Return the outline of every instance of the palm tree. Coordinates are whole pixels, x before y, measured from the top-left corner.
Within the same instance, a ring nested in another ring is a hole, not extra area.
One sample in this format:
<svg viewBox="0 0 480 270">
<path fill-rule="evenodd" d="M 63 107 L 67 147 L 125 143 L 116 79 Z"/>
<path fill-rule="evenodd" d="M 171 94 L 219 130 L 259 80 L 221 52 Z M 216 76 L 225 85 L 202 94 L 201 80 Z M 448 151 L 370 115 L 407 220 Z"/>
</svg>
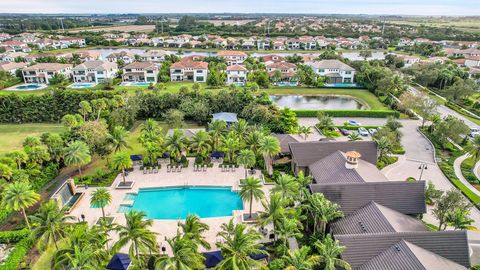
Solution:
<svg viewBox="0 0 480 270">
<path fill-rule="evenodd" d="M 206 249 L 210 249 L 210 245 L 205 239 L 205 238 L 201 235 L 209 230 L 209 226 L 206 224 L 201 222 L 198 216 L 193 214 L 188 214 L 186 218 L 184 223 L 179 222 L 178 225 L 181 229 L 186 238 L 190 240 L 198 245 L 200 245 Z"/>
<path fill-rule="evenodd" d="M 345 249 L 345 247 L 341 246 L 337 240 L 333 240 L 330 234 L 327 234 L 323 241 L 319 240 L 313 244 L 318 253 L 319 261 L 323 267 L 322 269 L 327 270 L 334 270 L 340 268 L 347 270 L 352 270 L 351 266 L 345 261 L 338 258 Z"/>
<path fill-rule="evenodd" d="M 217 265 L 216 269 L 223 270 L 237 269 L 240 270 L 246 270 L 264 268 L 262 263 L 251 258 L 250 255 L 255 254 L 267 254 L 264 250 L 260 249 L 262 245 L 257 242 L 263 238 L 261 234 L 252 228 L 248 229 L 245 224 L 235 224 L 231 232 L 221 232 L 217 235 L 223 238 L 223 242 L 218 242 L 217 245 L 221 251 L 224 259 Z"/>
<path fill-rule="evenodd" d="M 28 219 L 26 215 L 25 209 L 32 206 L 40 199 L 40 195 L 34 191 L 29 183 L 21 181 L 18 182 L 15 182 L 8 185 L 6 187 L 2 194 L 3 199 L 1 204 L 3 209 L 4 208 L 11 211 L 21 211 L 25 220 L 27 226 L 30 230 L 30 225 Z"/>
<path fill-rule="evenodd" d="M 157 234 L 148 229 L 153 225 L 153 220 L 145 220 L 145 213 L 139 211 L 133 210 L 125 213 L 126 225 L 119 225 L 118 230 L 119 239 L 112 249 L 119 250 L 130 243 L 129 252 L 130 257 L 138 257 L 140 254 L 140 252 L 155 251 L 157 250 L 156 237 Z"/>
<path fill-rule="evenodd" d="M 21 170 L 21 165 L 27 161 L 28 160 L 28 156 L 26 152 L 22 150 L 16 150 L 8 153 L 6 156 L 12 159 L 17 165 L 17 169 Z"/>
<path fill-rule="evenodd" d="M 447 220 L 449 220 L 449 225 L 451 225 L 456 230 L 458 229 L 463 230 L 472 229 L 472 228 L 471 224 L 475 221 L 474 220 L 470 218 L 470 210 L 468 209 L 455 209 L 454 211 L 450 211 L 447 215 Z"/>
<path fill-rule="evenodd" d="M 90 113 L 92 113 L 92 108 L 89 102 L 85 100 L 84 100 L 79 103 L 79 107 L 78 112 L 83 116 L 83 120 L 86 121 L 87 115 Z"/>
<path fill-rule="evenodd" d="M 95 253 L 95 250 L 91 247 L 87 245 L 87 246 L 82 247 L 74 245 L 70 249 L 66 250 L 60 250 L 54 254 L 53 263 L 53 269 L 56 270 L 70 269 L 71 270 L 95 270 L 101 268 L 95 260 L 91 260 Z"/>
<path fill-rule="evenodd" d="M 216 152 L 219 148 L 220 140 L 227 128 L 227 125 L 225 121 L 219 120 L 214 120 L 216 121 L 212 121 L 208 126 L 208 129 L 210 134 L 212 138 L 213 148 Z"/>
<path fill-rule="evenodd" d="M 166 143 L 166 147 L 170 153 L 171 157 L 173 158 L 175 162 L 178 162 L 183 151 L 185 150 L 186 146 L 186 140 L 183 134 L 180 130 L 176 129 L 175 129 L 171 135 L 167 136 Z"/>
<path fill-rule="evenodd" d="M 312 270 L 319 262 L 319 255 L 310 255 L 310 249 L 308 246 L 304 246 L 298 250 L 293 251 L 293 252 L 289 250 L 287 254 L 282 256 L 282 260 L 284 261 L 285 266 L 284 270 Z"/>
<path fill-rule="evenodd" d="M 126 139 L 129 133 L 123 126 L 115 126 L 112 133 L 109 136 L 109 142 L 112 149 L 114 153 L 116 153 L 124 149 L 130 148 Z"/>
<path fill-rule="evenodd" d="M 276 180 L 275 185 L 271 191 L 271 192 L 275 193 L 279 193 L 286 202 L 290 202 L 295 199 L 295 198 L 298 193 L 299 187 L 298 183 L 293 176 L 292 176 L 285 174 L 280 174 Z"/>
<path fill-rule="evenodd" d="M 113 157 L 111 165 L 113 169 L 122 171 L 123 182 L 125 183 L 126 181 L 125 174 L 125 170 L 130 168 L 134 165 L 128 153 L 126 152 L 120 152 L 116 154 Z"/>
<path fill-rule="evenodd" d="M 319 193 L 314 193 L 308 197 L 307 202 L 304 207 L 309 216 L 313 219 L 314 223 L 313 232 L 316 233 L 318 229 L 322 233 L 324 233 L 326 228 L 326 224 L 338 218 L 343 217 L 343 213 L 339 210 L 339 206 L 325 198 L 323 194 Z"/>
<path fill-rule="evenodd" d="M 313 133 L 312 132 L 311 127 L 307 126 L 299 126 L 298 130 L 298 134 L 304 136 L 304 140 L 307 140 L 308 135 Z"/>
<path fill-rule="evenodd" d="M 33 238 L 38 240 L 42 246 L 48 246 L 53 242 L 58 251 L 58 241 L 63 238 L 67 235 L 67 231 L 69 227 L 67 222 L 74 219 L 66 214 L 67 208 L 62 208 L 60 209 L 57 202 L 53 200 L 51 200 L 46 203 L 42 205 L 35 215 L 29 217 L 33 225 L 32 236 Z"/>
<path fill-rule="evenodd" d="M 392 146 L 389 140 L 385 137 L 381 137 L 380 139 L 376 140 L 378 152 L 379 152 L 379 160 L 381 160 L 386 156 L 391 153 L 392 149 Z"/>
<path fill-rule="evenodd" d="M 245 139 L 245 142 L 248 147 L 256 154 L 254 155 L 259 155 L 259 151 L 261 142 L 263 137 L 265 136 L 263 132 L 259 130 L 255 129 L 252 131 L 251 131 Z"/>
<path fill-rule="evenodd" d="M 284 246 L 287 247 L 287 242 L 290 237 L 294 237 L 298 238 L 302 237 L 302 235 L 300 231 L 302 229 L 302 225 L 301 224 L 297 219 L 293 218 L 287 218 L 285 217 L 280 220 L 275 230 L 275 234 L 277 235 L 279 240 L 281 240 Z"/>
<path fill-rule="evenodd" d="M 349 141 L 357 141 L 362 140 L 362 139 L 359 134 L 358 132 L 353 132 L 349 134 L 348 137 Z"/>
<path fill-rule="evenodd" d="M 262 138 L 260 142 L 260 147 L 259 149 L 262 154 L 264 158 L 266 170 L 269 175 L 272 175 L 273 171 L 272 162 L 272 157 L 280 153 L 281 147 L 280 149 L 280 144 L 277 138 L 274 137 L 269 135 Z"/>
<path fill-rule="evenodd" d="M 245 178 L 247 178 L 247 172 L 248 168 L 253 167 L 256 163 L 256 159 L 255 154 L 252 150 L 246 149 L 242 149 L 244 150 L 241 150 L 237 158 L 237 162 L 241 165 L 243 165 L 245 170 Z"/>
<path fill-rule="evenodd" d="M 91 158 L 90 151 L 88 146 L 85 142 L 81 141 L 74 141 L 69 144 L 64 150 L 64 161 L 67 166 L 78 166 L 78 169 L 80 176 L 82 175 L 81 166 L 88 164 L 91 160 Z"/>
<path fill-rule="evenodd" d="M 299 171 L 296 178 L 295 179 L 298 184 L 300 188 L 300 197 L 301 201 L 305 200 L 310 194 L 309 186 L 313 181 L 313 180 L 312 176 L 305 176 L 303 171 Z"/>
<path fill-rule="evenodd" d="M 36 165 L 40 165 L 44 163 L 42 162 L 48 161 L 52 158 L 51 157 L 46 146 L 35 146 L 33 147 L 26 147 L 25 150 L 28 156 L 29 164 Z"/>
<path fill-rule="evenodd" d="M 274 231 L 276 227 L 279 223 L 281 219 L 285 217 L 285 211 L 283 199 L 279 193 L 270 193 L 270 197 L 268 202 L 262 200 L 262 204 L 264 211 L 259 212 L 258 222 L 260 225 L 265 226 L 272 223 Z"/>
<path fill-rule="evenodd" d="M 0 163 L 0 179 L 4 179 L 8 181 L 9 180 L 12 178 L 13 174 L 13 170 L 10 166 L 6 164 Z"/>
<path fill-rule="evenodd" d="M 240 148 L 240 141 L 236 134 L 232 133 L 231 133 L 224 137 L 222 139 L 222 150 L 226 152 L 226 156 L 227 160 L 231 163 L 234 163 L 234 155 L 236 151 Z"/>
<path fill-rule="evenodd" d="M 473 157 L 475 163 L 476 162 L 480 160 L 480 135 L 476 135 L 471 141 L 471 145 L 470 146 L 467 150 L 469 154 Z"/>
<path fill-rule="evenodd" d="M 111 203 L 112 197 L 108 190 L 107 189 L 103 187 L 99 187 L 93 192 L 92 192 L 90 200 L 91 205 L 95 206 L 96 207 L 101 207 L 103 219 L 105 219 L 105 214 L 104 207 Z"/>
<path fill-rule="evenodd" d="M 259 200 L 263 199 L 265 195 L 262 189 L 262 185 L 260 179 L 259 179 L 252 177 L 246 177 L 245 181 L 243 181 L 240 185 L 241 190 L 240 191 L 240 195 L 242 199 L 250 204 L 249 209 L 249 218 L 252 218 L 252 208 L 253 200 Z"/>
<path fill-rule="evenodd" d="M 167 242 L 171 248 L 172 252 L 172 256 L 160 256 L 157 260 L 155 268 L 157 270 L 189 270 L 202 269 L 204 266 L 203 261 L 205 260 L 204 256 L 197 251 L 197 246 L 189 239 L 185 236 L 182 237 L 179 233 L 172 239 L 168 239 Z"/>
<path fill-rule="evenodd" d="M 326 113 L 322 111 L 317 114 L 317 118 L 319 122 L 317 125 L 318 128 L 323 131 L 327 130 L 331 130 L 334 124 L 333 123 L 332 117 L 326 114 Z"/>
<path fill-rule="evenodd" d="M 206 157 L 208 152 L 211 150 L 211 138 L 209 134 L 205 131 L 201 130 L 196 133 L 192 136 L 193 148 L 196 152 L 197 156 Z"/>
<path fill-rule="evenodd" d="M 104 98 L 99 98 L 101 99 L 95 99 L 91 101 L 92 106 L 97 114 L 97 120 L 96 118 L 97 122 L 100 118 L 102 110 L 106 109 L 108 106 L 108 100 Z"/>
<path fill-rule="evenodd" d="M 237 137 L 241 138 L 242 142 L 246 137 L 248 128 L 248 124 L 246 120 L 242 119 L 239 119 L 239 121 L 233 124 L 232 128 L 235 133 L 237 136 Z"/>
</svg>

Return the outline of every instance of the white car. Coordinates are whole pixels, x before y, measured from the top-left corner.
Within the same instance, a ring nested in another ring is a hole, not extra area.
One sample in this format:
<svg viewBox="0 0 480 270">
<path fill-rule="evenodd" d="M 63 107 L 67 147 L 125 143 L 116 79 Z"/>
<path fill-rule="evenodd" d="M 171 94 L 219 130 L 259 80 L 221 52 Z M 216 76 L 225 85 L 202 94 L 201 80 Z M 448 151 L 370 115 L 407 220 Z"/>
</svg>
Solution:
<svg viewBox="0 0 480 270">
<path fill-rule="evenodd" d="M 470 137 L 472 137 L 472 138 L 476 136 L 479 136 L 480 134 L 480 133 L 479 129 L 475 128 L 471 128 L 470 131 Z"/>
<path fill-rule="evenodd" d="M 369 130 L 368 128 L 368 132 L 371 133 L 369 134 L 373 136 L 377 131 L 378 130 L 374 128 L 370 128 Z"/>
<path fill-rule="evenodd" d="M 369 134 L 367 130 L 368 129 L 366 129 L 362 127 L 361 126 L 358 130 L 358 133 L 362 136 L 368 136 Z"/>
</svg>

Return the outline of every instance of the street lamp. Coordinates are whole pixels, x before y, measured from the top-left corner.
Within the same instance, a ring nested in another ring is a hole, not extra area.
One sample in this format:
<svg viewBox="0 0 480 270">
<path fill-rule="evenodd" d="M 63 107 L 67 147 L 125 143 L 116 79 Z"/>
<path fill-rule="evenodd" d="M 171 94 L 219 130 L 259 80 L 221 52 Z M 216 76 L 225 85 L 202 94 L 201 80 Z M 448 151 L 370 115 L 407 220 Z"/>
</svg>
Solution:
<svg viewBox="0 0 480 270">
<path fill-rule="evenodd" d="M 424 170 L 427 170 L 428 169 L 427 164 L 424 163 L 420 165 L 418 169 L 421 170 L 420 176 L 419 178 L 419 182 L 422 178 L 422 177 Z"/>
</svg>

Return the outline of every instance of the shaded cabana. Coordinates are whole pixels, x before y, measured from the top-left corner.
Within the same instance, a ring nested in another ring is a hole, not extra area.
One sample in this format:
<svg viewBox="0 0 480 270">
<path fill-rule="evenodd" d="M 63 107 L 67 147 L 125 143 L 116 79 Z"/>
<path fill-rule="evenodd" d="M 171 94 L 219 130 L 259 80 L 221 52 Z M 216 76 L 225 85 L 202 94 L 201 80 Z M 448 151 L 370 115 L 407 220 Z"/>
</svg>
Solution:
<svg viewBox="0 0 480 270">
<path fill-rule="evenodd" d="M 130 266 L 131 262 L 131 261 L 128 255 L 126 255 L 128 254 L 118 253 L 114 255 L 107 266 L 106 269 L 111 270 L 128 270 Z"/>
<path fill-rule="evenodd" d="M 220 250 L 216 250 L 218 251 L 214 251 L 202 253 L 205 258 L 204 264 L 207 269 L 209 268 L 213 268 L 219 263 L 223 260 L 223 257 Z"/>
<path fill-rule="evenodd" d="M 212 115 L 213 116 L 212 121 L 217 121 L 215 120 L 224 121 L 229 125 L 238 122 L 237 115 L 236 113 L 224 112 L 220 112 Z"/>
<path fill-rule="evenodd" d="M 224 157 L 224 153 L 222 152 L 216 151 L 214 151 L 210 154 L 211 158 L 214 158 L 219 159 L 217 158 L 222 158 Z"/>
<path fill-rule="evenodd" d="M 130 159 L 131 159 L 134 165 L 142 165 L 143 161 L 143 156 L 141 155 L 130 155 Z"/>
</svg>

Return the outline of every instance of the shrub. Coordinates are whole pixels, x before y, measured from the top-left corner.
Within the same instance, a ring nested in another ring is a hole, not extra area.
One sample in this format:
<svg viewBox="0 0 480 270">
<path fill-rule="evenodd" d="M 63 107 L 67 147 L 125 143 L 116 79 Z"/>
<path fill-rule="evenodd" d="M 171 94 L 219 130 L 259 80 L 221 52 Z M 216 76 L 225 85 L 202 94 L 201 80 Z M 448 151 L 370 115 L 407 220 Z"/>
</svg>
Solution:
<svg viewBox="0 0 480 270">
<path fill-rule="evenodd" d="M 11 231 L 4 231 L 0 232 L 0 243 L 14 243 L 18 242 L 29 235 L 30 233 L 31 232 L 27 229 L 21 229 L 23 230 Z"/>
<path fill-rule="evenodd" d="M 195 159 L 195 164 L 203 164 L 203 158 L 201 156 L 197 156 Z"/>
<path fill-rule="evenodd" d="M 30 238 L 29 237 L 25 237 L 16 244 L 10 253 L 8 257 L 3 263 L 0 267 L 1 270 L 16 270 L 20 268 L 20 265 L 29 251 L 33 244 Z"/>
<path fill-rule="evenodd" d="M 334 117 L 364 117 L 381 118 L 385 118 L 389 116 L 393 116 L 397 118 L 401 115 L 398 111 L 386 110 L 323 110 L 328 115 Z M 294 110 L 298 118 L 299 117 L 316 117 L 320 110 Z"/>
</svg>

